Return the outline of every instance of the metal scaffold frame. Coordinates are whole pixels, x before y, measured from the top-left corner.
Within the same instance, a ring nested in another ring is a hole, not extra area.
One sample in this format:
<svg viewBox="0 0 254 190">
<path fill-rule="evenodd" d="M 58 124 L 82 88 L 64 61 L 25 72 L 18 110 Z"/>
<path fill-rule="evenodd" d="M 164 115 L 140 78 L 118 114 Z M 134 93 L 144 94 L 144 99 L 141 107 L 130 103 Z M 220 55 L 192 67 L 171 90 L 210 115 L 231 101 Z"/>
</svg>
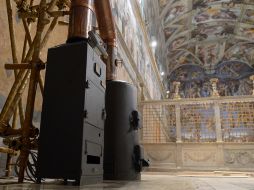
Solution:
<svg viewBox="0 0 254 190">
<path fill-rule="evenodd" d="M 14 70 L 15 77 L 15 81 L 12 87 L 0 114 L 0 136 L 4 138 L 4 142 L 8 147 L 0 147 L 0 152 L 8 154 L 6 165 L 6 177 L 9 177 L 11 173 L 12 159 L 13 155 L 19 155 L 17 164 L 18 170 L 18 182 L 23 182 L 26 168 L 28 163 L 28 159 L 30 151 L 37 148 L 37 142 L 39 130 L 33 126 L 32 120 L 33 116 L 37 85 L 39 85 L 41 92 L 43 92 L 43 80 L 40 71 L 45 68 L 45 63 L 40 58 L 40 53 L 42 49 L 47 43 L 51 34 L 58 22 L 59 17 L 64 16 L 69 14 L 70 0 L 53 0 L 49 1 L 45 0 L 40 0 L 39 4 L 34 5 L 34 0 L 6 0 L 6 4 L 11 45 L 13 64 L 6 64 L 4 69 Z M 13 21 L 13 12 L 12 8 L 13 4 L 16 4 L 19 17 L 21 18 L 24 27 L 25 35 L 22 52 L 22 56 L 21 60 L 18 60 L 17 51 L 17 46 L 15 36 L 15 29 Z M 22 95 L 27 85 L 28 85 L 28 92 L 25 110 L 23 112 Z M 36 24 L 37 22 L 35 35 L 33 37 L 30 31 L 31 26 Z M 19 118 L 21 127 L 17 128 L 18 117 Z M 46 32 L 46 25 L 50 25 L 49 26 Z M 12 119 L 12 123 L 10 124 L 11 119 Z"/>
</svg>

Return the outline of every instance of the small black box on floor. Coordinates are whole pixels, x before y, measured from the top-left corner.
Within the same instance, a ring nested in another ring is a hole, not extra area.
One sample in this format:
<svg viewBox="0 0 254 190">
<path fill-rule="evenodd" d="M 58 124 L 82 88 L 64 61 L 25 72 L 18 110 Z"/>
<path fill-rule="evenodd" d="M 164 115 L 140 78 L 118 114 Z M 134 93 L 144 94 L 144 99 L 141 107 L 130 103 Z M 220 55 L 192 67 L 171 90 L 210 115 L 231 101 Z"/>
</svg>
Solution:
<svg viewBox="0 0 254 190">
<path fill-rule="evenodd" d="M 102 182 L 103 178 L 103 146 L 104 140 L 105 100 L 105 93 L 106 67 L 94 50 L 85 42 L 79 42 L 77 43 L 66 44 L 53 48 L 49 49 L 48 54 L 47 67 L 45 81 L 44 97 L 42 111 L 38 156 L 37 177 L 39 182 L 41 178 L 46 178 L 71 180 L 75 180 L 78 185 L 88 184 Z"/>
</svg>

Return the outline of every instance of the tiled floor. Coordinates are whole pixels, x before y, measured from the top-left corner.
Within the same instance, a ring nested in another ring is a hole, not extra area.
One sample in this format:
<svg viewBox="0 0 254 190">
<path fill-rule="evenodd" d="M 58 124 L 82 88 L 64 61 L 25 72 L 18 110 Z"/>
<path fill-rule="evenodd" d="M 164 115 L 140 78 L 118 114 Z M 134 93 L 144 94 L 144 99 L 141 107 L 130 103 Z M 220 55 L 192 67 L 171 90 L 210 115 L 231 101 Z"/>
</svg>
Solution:
<svg viewBox="0 0 254 190">
<path fill-rule="evenodd" d="M 254 190 L 254 178 L 246 176 L 223 176 L 201 175 L 197 176 L 185 175 L 178 175 L 180 176 L 169 174 L 167 175 L 146 173 L 142 175 L 142 180 L 140 181 L 127 182 L 121 181 L 106 181 L 101 184 L 89 185 L 80 187 L 67 185 L 69 186 L 59 184 L 57 181 L 44 183 L 40 185 L 31 183 L 17 184 L 13 184 L 3 185 L 2 183 L 7 181 L 2 179 L 0 181 L 1 185 L 0 186 L 0 190 L 55 190 L 53 189 L 60 190 L 100 190 L 104 189 L 113 190 L 119 189 L 124 190 Z"/>
</svg>

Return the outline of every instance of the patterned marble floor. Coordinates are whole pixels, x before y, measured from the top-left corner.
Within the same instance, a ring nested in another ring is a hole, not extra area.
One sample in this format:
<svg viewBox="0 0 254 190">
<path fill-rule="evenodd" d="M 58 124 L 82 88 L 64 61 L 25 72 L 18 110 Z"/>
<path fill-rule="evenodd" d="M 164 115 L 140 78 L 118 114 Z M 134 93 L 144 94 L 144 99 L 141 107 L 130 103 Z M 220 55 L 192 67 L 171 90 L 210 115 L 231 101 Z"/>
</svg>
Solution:
<svg viewBox="0 0 254 190">
<path fill-rule="evenodd" d="M 114 190 L 118 189 L 125 190 L 254 190 L 254 178 L 246 176 L 210 176 L 204 175 L 206 176 L 178 176 L 170 174 L 167 175 L 146 173 L 142 175 L 142 180 L 138 182 L 110 181 L 106 181 L 101 184 L 89 185 L 80 187 L 67 185 L 69 186 L 59 184 L 59 182 L 50 182 L 44 183 L 40 185 L 31 183 L 17 184 L 2 184 L 7 182 L 6 180 L 0 179 L 0 190 L 101 190 L 105 189 L 110 190 Z"/>
</svg>

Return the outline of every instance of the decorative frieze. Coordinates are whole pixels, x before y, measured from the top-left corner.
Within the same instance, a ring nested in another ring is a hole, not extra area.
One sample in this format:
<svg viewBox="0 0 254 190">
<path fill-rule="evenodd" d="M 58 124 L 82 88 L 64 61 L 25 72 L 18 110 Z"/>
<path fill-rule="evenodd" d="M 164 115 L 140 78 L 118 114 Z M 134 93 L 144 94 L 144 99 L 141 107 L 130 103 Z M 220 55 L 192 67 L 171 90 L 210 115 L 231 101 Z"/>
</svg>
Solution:
<svg viewBox="0 0 254 190">
<path fill-rule="evenodd" d="M 238 167 L 253 167 L 254 165 L 254 150 L 243 150 L 240 149 L 236 150 L 225 150 L 224 155 L 225 165 L 229 166 Z"/>
<path fill-rule="evenodd" d="M 149 150 L 147 153 L 149 160 L 153 162 L 162 162 L 169 161 L 173 162 L 175 161 L 173 157 L 175 156 L 173 155 L 175 155 L 173 151 L 165 150 Z"/>
<path fill-rule="evenodd" d="M 182 150 L 183 160 L 183 165 L 186 166 L 215 166 L 216 164 L 216 150 L 204 150 L 190 149 L 188 150 Z"/>
</svg>

